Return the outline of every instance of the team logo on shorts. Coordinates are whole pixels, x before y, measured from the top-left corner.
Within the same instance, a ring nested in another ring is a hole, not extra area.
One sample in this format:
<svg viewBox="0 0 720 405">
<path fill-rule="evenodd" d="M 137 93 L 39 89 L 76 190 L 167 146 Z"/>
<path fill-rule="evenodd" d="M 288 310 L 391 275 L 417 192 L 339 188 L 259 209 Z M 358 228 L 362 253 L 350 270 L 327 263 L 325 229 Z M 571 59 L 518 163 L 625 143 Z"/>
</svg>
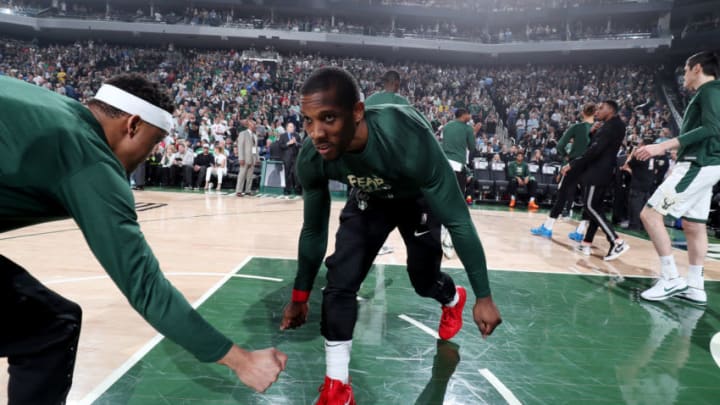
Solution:
<svg viewBox="0 0 720 405">
<path fill-rule="evenodd" d="M 664 197 L 662 202 L 661 205 L 662 210 L 668 210 L 671 206 L 675 204 L 675 202 L 674 200 L 667 197 Z"/>
</svg>

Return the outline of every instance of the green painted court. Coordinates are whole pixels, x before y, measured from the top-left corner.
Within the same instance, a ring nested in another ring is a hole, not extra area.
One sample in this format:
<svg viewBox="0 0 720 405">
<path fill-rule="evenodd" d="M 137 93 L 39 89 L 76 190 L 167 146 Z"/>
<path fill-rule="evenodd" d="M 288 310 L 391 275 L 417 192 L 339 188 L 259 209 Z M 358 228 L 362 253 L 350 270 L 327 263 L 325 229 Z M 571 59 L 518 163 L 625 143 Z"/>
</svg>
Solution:
<svg viewBox="0 0 720 405">
<path fill-rule="evenodd" d="M 472 302 L 465 307 L 465 328 L 450 342 L 438 341 L 412 321 L 436 330 L 440 315 L 439 303 L 415 295 L 403 266 L 375 265 L 360 291 L 360 313 L 354 336 L 351 375 L 357 404 L 515 404 L 564 404 L 591 403 L 614 404 L 720 404 L 720 369 L 710 353 L 710 339 L 720 331 L 720 283 L 706 281 L 709 307 L 697 307 L 676 299 L 658 303 L 639 302 L 638 292 L 651 284 L 652 279 L 498 271 L 490 272 L 494 298 L 505 321 L 487 341 L 481 338 L 472 320 Z M 287 370 L 265 394 L 256 394 L 241 384 L 224 366 L 201 363 L 165 338 L 116 381 L 95 403 L 104 404 L 313 404 L 325 371 L 323 341 L 319 333 L 320 288 L 325 282 L 322 274 L 318 277 L 311 301 L 311 314 L 307 324 L 297 331 L 281 332 L 278 327 L 283 306 L 290 295 L 295 269 L 294 260 L 253 258 L 236 273 L 260 278 L 231 277 L 199 307 L 200 313 L 242 347 L 258 349 L 274 346 L 290 355 Z M 463 270 L 447 269 L 458 284 L 469 285 Z"/>
</svg>

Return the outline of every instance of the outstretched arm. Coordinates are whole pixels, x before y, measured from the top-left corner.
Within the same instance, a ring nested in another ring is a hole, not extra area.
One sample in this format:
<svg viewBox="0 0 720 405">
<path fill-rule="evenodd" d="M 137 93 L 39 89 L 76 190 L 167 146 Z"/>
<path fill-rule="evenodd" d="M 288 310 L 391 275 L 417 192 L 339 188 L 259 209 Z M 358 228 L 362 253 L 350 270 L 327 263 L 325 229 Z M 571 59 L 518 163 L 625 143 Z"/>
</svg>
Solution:
<svg viewBox="0 0 720 405">
<path fill-rule="evenodd" d="M 258 352 L 247 352 L 234 345 L 229 339 L 212 326 L 194 310 L 180 292 L 173 287 L 160 270 L 158 262 L 143 236 L 138 225 L 132 195 L 122 175 L 107 163 L 97 163 L 81 170 L 59 183 L 55 191 L 55 196 L 59 202 L 76 221 L 95 256 L 135 310 L 159 332 L 187 350 L 203 362 L 221 362 L 230 366 L 244 383 L 259 391 L 263 391 L 273 383 L 285 366 L 286 356 L 274 349 Z"/>
<path fill-rule="evenodd" d="M 307 303 L 316 277 L 327 249 L 328 227 L 330 208 L 330 196 L 328 186 L 328 180 L 314 174 L 312 166 L 306 162 L 305 157 L 301 155 L 298 159 L 297 173 L 304 191 L 303 195 L 304 205 L 304 220 L 299 240 L 298 255 L 298 268 L 290 303 L 286 306 L 280 328 L 285 329 L 298 327 L 305 323 L 309 309 Z"/>
</svg>

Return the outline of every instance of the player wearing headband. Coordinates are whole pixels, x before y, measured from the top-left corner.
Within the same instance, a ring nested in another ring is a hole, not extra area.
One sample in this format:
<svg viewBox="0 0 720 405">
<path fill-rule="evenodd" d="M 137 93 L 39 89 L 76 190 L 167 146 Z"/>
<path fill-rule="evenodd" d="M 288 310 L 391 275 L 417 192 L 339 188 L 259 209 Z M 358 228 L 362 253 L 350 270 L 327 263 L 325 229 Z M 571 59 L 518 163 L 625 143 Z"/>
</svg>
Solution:
<svg viewBox="0 0 720 405">
<path fill-rule="evenodd" d="M 142 163 L 151 150 L 172 128 L 173 101 L 158 86 L 137 75 L 125 75 L 108 80 L 86 107 L 69 98 L 11 78 L 0 77 L 0 195 L 0 232 L 48 221 L 70 217 L 76 222 L 97 259 L 134 308 L 158 331 L 205 362 L 218 362 L 231 368 L 242 382 L 259 392 L 267 389 L 284 369 L 287 357 L 273 348 L 252 352 L 242 350 L 204 320 L 163 276 L 157 260 L 140 231 L 134 207 L 134 201 L 126 176 Z M 48 289 L 21 267 L 0 254 L 0 356 L 9 359 L 9 404 L 63 404 L 71 385 L 81 321 L 81 310 L 79 306 Z"/>
</svg>

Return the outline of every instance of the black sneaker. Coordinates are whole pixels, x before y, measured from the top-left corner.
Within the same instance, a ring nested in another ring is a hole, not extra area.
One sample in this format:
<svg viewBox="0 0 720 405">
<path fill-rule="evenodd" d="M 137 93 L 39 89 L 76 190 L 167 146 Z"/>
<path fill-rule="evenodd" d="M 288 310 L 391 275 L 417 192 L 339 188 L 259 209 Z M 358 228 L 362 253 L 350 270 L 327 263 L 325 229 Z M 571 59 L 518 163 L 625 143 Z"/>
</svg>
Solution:
<svg viewBox="0 0 720 405">
<path fill-rule="evenodd" d="M 604 261 L 610 261 L 615 259 L 630 249 L 630 246 L 624 241 L 619 242 L 621 243 L 614 244 L 609 248 L 608 254 L 604 257 Z"/>
</svg>

